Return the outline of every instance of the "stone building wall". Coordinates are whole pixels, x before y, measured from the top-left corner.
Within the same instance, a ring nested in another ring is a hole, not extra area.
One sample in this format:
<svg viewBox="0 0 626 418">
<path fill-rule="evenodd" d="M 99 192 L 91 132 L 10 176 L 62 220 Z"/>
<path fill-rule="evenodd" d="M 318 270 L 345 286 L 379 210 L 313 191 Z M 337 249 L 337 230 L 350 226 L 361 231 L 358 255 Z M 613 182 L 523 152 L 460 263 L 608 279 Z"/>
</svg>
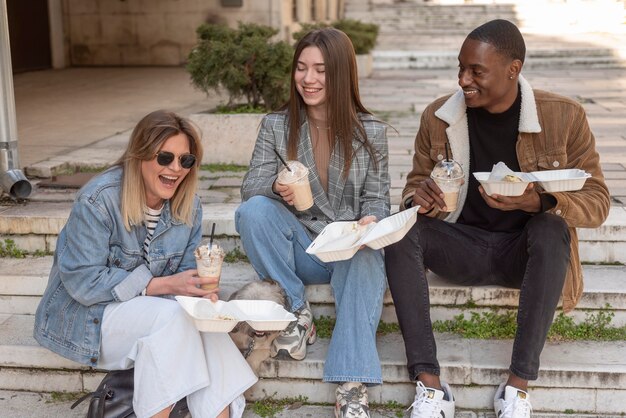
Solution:
<svg viewBox="0 0 626 418">
<path fill-rule="evenodd" d="M 241 0 L 241 7 L 229 7 L 223 6 L 229 0 L 63 0 L 63 25 L 70 66 L 95 66 L 110 65 L 114 66 L 159 65 L 171 66 L 183 64 L 196 41 L 196 28 L 204 22 L 223 22 L 235 28 L 238 21 L 254 22 L 274 27 L 279 30 L 278 38 L 291 41 L 291 33 L 297 29 L 298 22 L 336 19 L 341 13 L 342 0 Z"/>
</svg>

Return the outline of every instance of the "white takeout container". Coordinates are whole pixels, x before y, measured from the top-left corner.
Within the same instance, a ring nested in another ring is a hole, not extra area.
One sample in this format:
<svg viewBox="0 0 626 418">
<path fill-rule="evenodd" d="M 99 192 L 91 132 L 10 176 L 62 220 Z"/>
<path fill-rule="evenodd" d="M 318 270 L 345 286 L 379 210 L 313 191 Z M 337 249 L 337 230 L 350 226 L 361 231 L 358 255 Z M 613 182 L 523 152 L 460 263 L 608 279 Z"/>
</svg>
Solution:
<svg viewBox="0 0 626 418">
<path fill-rule="evenodd" d="M 285 329 L 289 324 L 297 319 L 294 314 L 285 310 L 282 306 L 275 302 L 267 300 L 231 300 L 227 304 L 234 304 L 242 313 L 247 323 L 256 331 L 280 331 Z"/>
<path fill-rule="evenodd" d="M 225 302 L 220 300 L 216 302 L 204 298 L 184 296 L 175 296 L 176 299 L 189 316 L 193 319 L 197 329 L 204 332 L 228 333 L 241 321 L 246 321 L 255 331 L 276 331 L 285 329 L 291 321 L 297 320 L 294 315 L 275 302 L 259 300 L 237 300 Z"/>
<path fill-rule="evenodd" d="M 197 297 L 177 296 L 175 298 L 183 308 L 192 318 L 198 330 L 205 332 L 219 332 L 226 333 L 231 331 L 241 319 L 241 312 L 236 308 L 223 301 L 213 302 L 207 299 Z"/>
<path fill-rule="evenodd" d="M 591 174 L 587 173 L 583 170 L 577 169 L 561 169 L 557 170 L 535 171 L 531 173 L 536 179 L 539 184 L 545 191 L 550 192 L 575 191 L 582 188 L 587 178 L 592 177 Z"/>
<path fill-rule="evenodd" d="M 473 174 L 483 187 L 486 193 L 490 196 L 493 194 L 504 196 L 519 196 L 523 194 L 529 183 L 533 181 L 533 177 L 528 174 L 530 173 L 516 172 L 513 174 L 517 176 L 523 181 L 519 182 L 510 182 L 502 180 L 498 181 L 488 180 L 491 172 L 474 172 Z"/>
<path fill-rule="evenodd" d="M 357 221 L 339 222 L 334 222 L 326 226 L 305 251 L 314 255 L 324 262 L 332 262 L 350 259 L 363 244 L 376 250 L 401 240 L 415 223 L 419 206 L 415 206 L 386 218 L 374 224 L 369 224 L 365 227 L 355 227 Z"/>
</svg>

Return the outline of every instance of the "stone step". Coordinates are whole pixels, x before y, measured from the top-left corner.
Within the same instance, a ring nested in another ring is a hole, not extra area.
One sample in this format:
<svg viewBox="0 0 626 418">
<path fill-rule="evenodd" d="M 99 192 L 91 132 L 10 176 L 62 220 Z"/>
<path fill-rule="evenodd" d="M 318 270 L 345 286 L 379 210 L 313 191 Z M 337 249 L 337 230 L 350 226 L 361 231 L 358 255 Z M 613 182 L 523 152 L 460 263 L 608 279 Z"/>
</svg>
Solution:
<svg viewBox="0 0 626 418">
<path fill-rule="evenodd" d="M 66 222 L 71 208 L 71 202 L 31 202 L 25 205 L 0 206 L 0 240 L 7 239 L 13 239 L 17 247 L 31 252 L 38 251 L 54 252 L 57 236 Z M 597 229 L 579 229 L 581 259 L 586 262 L 597 263 L 626 263 L 626 207 L 613 206 L 605 223 Z M 234 213 L 238 205 L 237 203 L 228 203 L 224 204 L 203 204 L 203 235 L 209 236 L 212 224 L 216 222 L 216 233 L 223 241 L 224 246 L 229 249 L 240 245 L 234 223 Z M 401 193 L 400 189 L 396 189 L 396 193 Z M 397 206 L 391 210 L 397 210 Z"/>
<path fill-rule="evenodd" d="M 623 361 L 626 342 L 566 342 L 546 344 L 542 356 L 542 369 L 538 380 L 531 387 L 534 412 L 585 411 L 589 413 L 615 414 L 623 412 L 626 404 L 626 365 Z M 76 392 L 95 389 L 103 374 L 69 361 L 39 346 L 32 337 L 33 315 L 0 315 L 0 390 L 13 390 L 43 392 Z M 511 341 L 479 340 L 464 339 L 448 334 L 437 334 L 438 354 L 442 369 L 442 376 L 453 387 L 458 408 L 490 409 L 492 405 L 494 387 L 504 380 L 509 362 Z M 267 360 L 258 372 L 262 379 L 247 394 L 248 400 L 260 400 L 272 395 L 278 399 L 303 395 L 312 403 L 334 403 L 334 385 L 320 383 L 329 340 L 319 339 L 309 350 L 306 359 L 300 362 Z M 414 398 L 414 385 L 409 383 L 405 365 L 404 346 L 400 334 L 380 335 L 377 342 L 385 384 L 371 388 L 369 392 L 370 402 L 385 403 L 393 400 L 407 406 Z"/>
<path fill-rule="evenodd" d="M 535 69 L 580 66 L 587 68 L 626 68 L 626 61 L 621 57 L 617 56 L 609 49 L 562 49 L 560 50 L 541 50 L 530 53 L 524 64 L 525 68 Z M 373 70 L 412 69 L 451 69 L 458 67 L 458 51 L 431 51 L 381 50 L 373 50 Z"/>
<path fill-rule="evenodd" d="M 432 274 L 429 276 L 430 286 L 431 316 L 433 320 L 449 320 L 464 312 L 468 318 L 470 312 L 485 312 L 495 309 L 515 309 L 518 303 L 518 291 L 496 286 L 476 287 L 456 286 Z M 51 256 L 23 259 L 4 259 L 0 269 L 0 314 L 34 314 L 37 306 L 47 284 L 48 275 L 53 261 Z M 576 310 L 569 314 L 577 323 L 584 321 L 588 315 L 604 310 L 609 306 L 614 316 L 611 325 L 616 326 L 626 326 L 626 266 L 600 266 L 584 265 L 583 269 L 585 288 L 583 296 Z M 224 265 L 222 276 L 222 299 L 226 299 L 228 295 L 249 281 L 255 280 L 257 276 L 250 264 L 241 262 Z M 307 298 L 312 304 L 315 316 L 335 316 L 334 300 L 330 285 L 307 286 Z M 389 323 L 398 323 L 390 294 L 388 290 L 384 299 L 382 321 Z"/>
</svg>

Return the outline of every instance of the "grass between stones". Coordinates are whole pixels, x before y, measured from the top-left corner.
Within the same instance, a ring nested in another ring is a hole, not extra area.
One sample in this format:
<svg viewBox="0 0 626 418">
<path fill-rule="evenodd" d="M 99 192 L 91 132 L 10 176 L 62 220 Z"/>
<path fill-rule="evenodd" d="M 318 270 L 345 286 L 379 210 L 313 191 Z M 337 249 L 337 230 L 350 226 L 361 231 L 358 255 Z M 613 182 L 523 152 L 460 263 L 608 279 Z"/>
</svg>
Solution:
<svg viewBox="0 0 626 418">
<path fill-rule="evenodd" d="M 47 256 L 48 255 L 52 255 L 52 253 L 47 251 L 37 250 L 31 253 L 16 246 L 14 241 L 10 239 L 4 239 L 4 241 L 0 241 L 0 258 L 13 258 L 22 259 L 28 256 L 39 257 Z"/>
<path fill-rule="evenodd" d="M 216 164 L 203 164 L 199 167 L 201 171 L 207 171 L 212 173 L 219 172 L 245 172 L 248 170 L 248 166 L 232 164 L 214 163 Z"/>
<path fill-rule="evenodd" d="M 434 321 L 433 326 L 434 331 L 453 333 L 469 339 L 514 339 L 516 329 L 516 312 L 511 310 L 502 311 L 495 310 L 486 312 L 467 312 L 468 318 L 465 313 L 457 315 L 452 320 Z M 550 329 L 548 336 L 548 341 L 574 341 L 578 340 L 593 341 L 621 341 L 626 340 L 626 326 L 616 327 L 611 324 L 615 314 L 607 304 L 604 308 L 594 313 L 590 312 L 586 314 L 585 320 L 580 323 L 575 323 L 572 317 L 567 316 L 562 312 L 557 315 Z M 318 335 L 322 338 L 330 338 L 336 319 L 326 316 L 322 316 L 315 319 L 316 326 Z M 400 331 L 398 324 L 380 321 L 377 333 L 383 335 Z"/>
<path fill-rule="evenodd" d="M 304 406 L 330 406 L 329 404 L 323 403 L 316 403 L 308 402 L 307 396 L 290 397 L 282 399 L 276 399 L 278 393 L 276 392 L 271 395 L 267 395 L 261 400 L 256 401 L 248 408 L 257 415 L 262 418 L 275 418 L 275 416 L 285 410 L 294 410 Z M 404 417 L 406 406 L 394 401 L 389 401 L 385 403 L 378 403 L 372 402 L 369 404 L 370 410 L 374 410 L 385 416 L 392 418 L 393 417 L 400 418 Z"/>
</svg>

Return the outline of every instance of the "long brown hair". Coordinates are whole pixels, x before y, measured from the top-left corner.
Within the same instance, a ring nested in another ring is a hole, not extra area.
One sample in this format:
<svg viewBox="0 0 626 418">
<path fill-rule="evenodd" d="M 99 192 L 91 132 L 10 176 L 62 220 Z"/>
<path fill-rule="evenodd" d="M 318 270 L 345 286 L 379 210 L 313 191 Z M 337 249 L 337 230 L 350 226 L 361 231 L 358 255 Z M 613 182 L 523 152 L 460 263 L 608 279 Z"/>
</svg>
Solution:
<svg viewBox="0 0 626 418">
<path fill-rule="evenodd" d="M 329 126 L 329 138 L 335 138 L 331 145 L 332 149 L 338 144 L 344 159 L 343 175 L 346 176 L 352 164 L 353 152 L 352 140 L 355 139 L 365 146 L 373 162 L 377 166 L 376 153 L 368 140 L 362 123 L 359 119 L 358 113 L 372 114 L 363 105 L 360 100 L 355 52 L 352 43 L 345 33 L 334 28 L 323 28 L 309 32 L 296 44 L 292 65 L 290 93 L 290 99 L 283 109 L 288 111 L 288 144 L 287 151 L 289 159 L 297 159 L 297 151 L 301 124 L 306 112 L 306 105 L 296 88 L 295 75 L 298 59 L 305 48 L 313 46 L 319 48 L 323 56 L 325 69 L 326 112 Z"/>
<path fill-rule="evenodd" d="M 130 230 L 131 226 L 140 224 L 144 219 L 144 208 L 146 204 L 146 196 L 141 169 L 141 162 L 153 159 L 166 140 L 178 134 L 184 134 L 189 141 L 190 153 L 196 156 L 196 162 L 178 187 L 170 201 L 172 217 L 189 225 L 192 224 L 193 205 L 198 179 L 198 172 L 203 152 L 199 132 L 190 121 L 172 112 L 164 110 L 157 110 L 145 116 L 135 127 L 131 135 L 127 148 L 124 153 L 115 164 L 123 167 L 123 175 L 121 193 L 121 211 L 126 229 Z"/>
</svg>

